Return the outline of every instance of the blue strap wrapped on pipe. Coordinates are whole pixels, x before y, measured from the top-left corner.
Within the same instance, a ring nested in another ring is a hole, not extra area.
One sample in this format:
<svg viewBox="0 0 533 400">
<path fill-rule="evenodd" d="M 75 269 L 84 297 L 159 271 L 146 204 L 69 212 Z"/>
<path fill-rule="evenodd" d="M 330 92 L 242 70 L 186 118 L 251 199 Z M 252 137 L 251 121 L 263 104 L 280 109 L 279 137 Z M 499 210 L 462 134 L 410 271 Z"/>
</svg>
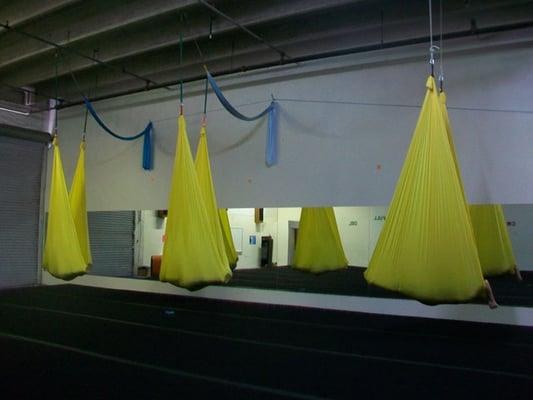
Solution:
<svg viewBox="0 0 533 400">
<path fill-rule="evenodd" d="M 142 163 L 143 169 L 148 170 L 153 169 L 153 126 L 152 121 L 148 123 L 144 130 L 137 134 L 129 137 L 118 135 L 105 125 L 103 121 L 98 115 L 88 98 L 84 97 L 84 102 L 87 109 L 92 116 L 102 129 L 114 137 L 121 140 L 130 141 L 135 140 L 141 137 L 144 137 L 143 150 L 143 158 Z"/>
<path fill-rule="evenodd" d="M 220 102 L 228 112 L 237 118 L 246 121 L 254 121 L 268 114 L 268 127 L 266 148 L 265 155 L 265 162 L 268 167 L 275 165 L 278 159 L 278 151 L 277 147 L 278 143 L 277 114 L 278 116 L 277 107 L 277 103 L 273 100 L 267 108 L 258 114 L 252 117 L 249 117 L 242 114 L 232 106 L 223 94 L 220 88 L 210 73 L 206 70 L 208 81 Z"/>
</svg>

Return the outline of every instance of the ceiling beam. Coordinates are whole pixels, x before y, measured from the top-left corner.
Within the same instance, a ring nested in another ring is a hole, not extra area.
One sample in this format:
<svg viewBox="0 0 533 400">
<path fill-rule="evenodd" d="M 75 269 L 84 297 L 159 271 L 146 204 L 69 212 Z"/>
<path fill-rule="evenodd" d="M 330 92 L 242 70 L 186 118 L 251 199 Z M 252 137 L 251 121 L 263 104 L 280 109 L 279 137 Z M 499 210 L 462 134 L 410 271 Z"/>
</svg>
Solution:
<svg viewBox="0 0 533 400">
<path fill-rule="evenodd" d="M 45 38 L 49 41 L 62 45 L 73 45 L 77 42 L 107 32 L 120 29 L 129 25 L 192 6 L 197 6 L 197 0 L 130 0 L 124 1 L 92 0 L 90 1 L 71 1 L 71 7 L 64 7 L 49 16 L 44 15 L 28 24 L 19 24 L 20 29 L 30 34 Z M 0 55 L 0 68 L 29 59 L 52 49 L 50 45 L 21 36 L 14 32 L 6 32 L 2 38 L 2 51 Z M 40 0 L 44 5 L 49 2 Z M 1 18 L 4 23 L 5 18 Z"/>
<path fill-rule="evenodd" d="M 292 43 L 308 44 L 297 51 L 299 56 L 311 54 L 319 48 L 321 53 L 329 50 L 334 52 L 340 49 L 404 40 L 423 36 L 429 34 L 425 15 L 397 20 L 389 16 L 381 26 L 379 13 L 362 13 L 356 9 L 351 10 L 343 9 L 338 14 L 331 14 L 332 18 L 324 18 L 319 14 L 310 14 L 298 19 L 298 23 L 288 24 L 282 19 L 276 20 L 257 28 L 257 32 L 285 50 L 287 46 L 294 47 Z M 169 81 L 168 75 L 163 78 L 158 76 L 166 71 L 174 71 L 175 77 L 180 76 L 177 55 L 177 47 L 173 46 L 133 56 L 120 60 L 129 66 L 137 73 L 159 82 Z M 217 34 L 213 40 L 198 40 L 199 46 L 203 49 L 209 48 L 208 65 L 214 60 L 223 57 L 231 58 L 231 52 L 235 55 L 244 55 L 248 52 L 255 52 L 261 48 L 261 44 L 238 31 L 231 31 L 224 34 Z M 478 21 L 478 27 L 482 28 L 524 21 L 528 14 L 521 8 L 514 13 L 496 14 L 478 11 L 474 14 Z M 448 14 L 445 32 L 456 32 L 471 29 L 471 12 L 455 11 Z M 96 71 L 88 69 L 75 73 L 84 93 L 89 93 L 94 86 Z M 101 88 L 115 81 L 127 81 L 127 76 L 121 77 L 115 72 L 98 69 L 98 81 Z M 194 43 L 186 43 L 185 48 L 184 67 L 190 64 L 201 64 L 205 61 L 199 59 Z M 36 86 L 49 93 L 54 85 L 53 74 L 48 80 Z M 65 94 L 77 92 L 72 87 L 72 79 L 68 76 L 63 79 Z M 272 60 L 282 61 L 277 54 L 272 51 Z M 533 16 L 533 3 L 529 8 Z M 335 40 L 328 39 L 336 36 Z M 309 26 L 315 28 L 310 31 Z"/>
<path fill-rule="evenodd" d="M 84 54 L 92 54 L 94 49 L 98 48 L 98 58 L 103 61 L 119 63 L 125 58 L 146 53 L 152 53 L 156 50 L 174 47 L 179 43 L 179 32 L 180 28 L 177 15 L 165 15 L 158 21 L 149 21 L 96 36 L 83 41 L 71 47 Z M 254 7 L 247 5 L 232 10 L 236 20 L 243 25 L 250 26 L 265 24 L 281 19 L 288 19 L 311 13 L 315 13 L 327 9 L 354 4 L 354 0 L 330 0 L 326 2 L 322 0 L 293 0 L 289 3 L 284 0 L 262 0 L 261 3 L 255 0 Z M 14 64 L 0 69 L 2 75 L 9 77 L 9 83 L 15 85 L 28 85 L 54 78 L 55 68 L 48 54 L 43 54 L 42 57 L 33 57 L 31 62 Z M 197 12 L 191 11 L 186 23 L 182 28 L 184 32 L 184 41 L 189 42 L 206 37 L 209 32 L 209 15 L 202 9 Z M 89 60 L 83 59 L 74 55 L 64 55 L 66 65 L 59 67 L 59 75 L 68 74 L 68 68 L 74 72 L 93 67 L 94 63 Z M 239 29 L 234 24 L 226 20 L 219 18 L 213 22 L 213 32 L 215 36 Z M 128 65 L 123 64 L 126 68 L 130 69 Z"/>
<path fill-rule="evenodd" d="M 295 61 L 300 62 L 340 55 L 363 53 L 367 54 L 374 51 L 390 49 L 399 49 L 401 52 L 395 52 L 397 59 L 419 59 L 429 38 L 426 36 L 387 44 L 384 48 L 379 45 L 357 47 L 337 52 L 328 52 L 305 57 L 294 57 Z M 449 51 L 456 52 L 466 51 L 470 52 L 475 51 L 486 51 L 486 43 L 482 43 L 474 44 L 471 38 L 475 36 L 471 31 L 453 32 L 453 39 L 447 38 L 450 42 Z M 94 102 L 105 100 L 123 96 L 131 95 L 145 91 L 143 88 L 136 87 L 129 87 L 123 83 L 113 88 L 113 91 L 109 93 L 103 93 L 90 99 Z M 250 65 L 245 71 L 249 71 L 277 66 L 277 60 L 268 62 L 269 57 L 272 58 L 272 53 L 268 52 L 263 49 L 254 54 L 254 59 L 257 63 Z M 213 71 L 218 71 L 215 76 L 231 74 L 242 72 L 239 68 L 231 69 L 222 69 L 227 66 L 224 62 L 218 63 L 213 64 Z M 514 37 L 514 39 L 505 38 L 504 35 L 500 44 L 494 43 L 496 47 L 503 46 L 509 46 L 511 41 L 516 40 L 518 44 L 523 41 L 523 37 Z M 183 80 L 185 83 L 204 79 L 206 73 L 189 76 L 191 77 Z M 66 108 L 82 104 L 82 101 L 63 104 L 60 108 Z M 165 82 L 166 86 L 177 85 L 179 81 L 174 80 Z M 363 65 L 377 62 L 377 59 L 369 58 L 371 59 L 363 61 Z M 505 32 L 506 27 L 495 27 L 499 33 Z M 531 27 L 527 31 L 528 37 L 533 38 Z M 483 30 L 482 34 L 487 34 L 494 35 L 487 30 Z M 405 53 L 405 47 L 409 47 L 411 51 Z M 178 91 L 175 95 L 176 101 L 178 98 Z M 196 92 L 187 94 L 199 94 L 198 90 Z M 522 33 L 519 29 L 516 33 Z M 196 110 L 188 110 L 193 113 Z M 532 43 L 530 39 L 528 43 Z"/>
<path fill-rule="evenodd" d="M 335 18 L 326 19 L 317 14 L 309 14 L 304 20 L 300 19 L 299 23 L 287 24 L 285 20 L 281 19 L 262 26 L 258 31 L 262 35 L 276 42 L 285 44 L 294 42 L 296 40 L 301 41 L 302 36 L 311 37 L 317 41 L 321 36 L 328 35 L 331 29 L 338 30 L 348 26 L 351 31 L 355 29 L 364 34 L 364 29 L 356 28 L 359 24 L 354 24 L 354 19 L 358 12 L 354 10 L 350 12 L 343 10 L 342 15 L 335 15 Z M 213 41 L 206 38 L 200 39 L 195 43 L 187 42 L 184 47 L 184 60 L 183 67 L 192 64 L 201 66 L 205 62 L 210 62 L 220 57 L 227 57 L 231 59 L 231 55 L 241 55 L 263 49 L 269 50 L 274 58 L 281 60 L 278 54 L 265 46 L 254 38 L 244 34 L 239 30 L 231 29 L 228 33 L 217 33 Z M 135 71 L 145 71 L 150 77 L 163 71 L 174 70 L 179 67 L 177 54 L 178 50 L 177 46 L 167 47 L 159 50 L 122 59 L 125 65 L 135 66 Z M 92 69 L 85 69 L 76 73 L 76 77 L 83 91 L 87 93 L 93 89 L 95 82 L 95 76 L 98 75 L 98 86 L 102 87 L 115 81 L 127 80 L 127 76 L 121 77 L 113 71 L 108 71 L 98 68 L 98 70 Z M 72 80 L 69 75 L 60 80 L 64 96 L 69 97 L 77 91 L 72 86 Z M 36 86 L 44 91 L 53 88 L 55 84 L 55 79 L 49 79 Z M 200 58 L 197 50 L 196 44 L 205 52 L 204 56 L 208 56 L 206 60 Z M 372 19 L 365 15 L 363 20 L 367 23 L 377 23 L 378 16 Z M 316 29 L 311 31 L 307 28 L 311 24 Z M 361 33 L 360 38 L 368 38 Z M 317 44 L 309 46 L 310 50 Z M 282 41 L 287 36 L 288 40 Z M 198 72 L 204 70 L 200 68 Z"/>
<path fill-rule="evenodd" d="M 162 16 L 155 21 L 147 21 L 97 35 L 81 41 L 69 47 L 83 54 L 90 55 L 98 48 L 98 59 L 119 64 L 126 58 L 139 54 L 155 54 L 154 51 L 177 45 L 179 41 L 177 17 L 176 12 L 170 15 Z M 289 19 L 315 12 L 323 12 L 328 9 L 333 10 L 358 3 L 364 5 L 365 1 L 341 0 L 331 0 L 327 2 L 320 0 L 292 0 L 289 4 L 284 0 L 272 0 L 261 3 L 256 0 L 251 4 L 247 2 L 238 5 L 238 9 L 223 9 L 238 21 L 247 26 L 256 26 L 285 18 L 289 24 Z M 35 57 L 28 63 L 16 63 L 10 68 L 0 68 L 0 72 L 5 77 L 9 77 L 9 83 L 16 86 L 29 85 L 51 79 L 55 74 L 54 64 L 47 53 L 39 57 Z M 446 23 L 449 24 L 450 17 L 459 11 L 464 16 L 476 15 L 488 6 L 493 16 L 495 11 L 499 11 L 498 15 L 508 13 L 508 9 L 515 9 L 517 15 L 524 17 L 527 13 L 519 6 L 530 3 L 529 10 L 531 10 L 532 1 L 520 1 L 509 3 L 492 0 L 466 8 L 460 7 L 456 2 L 446 3 Z M 208 35 L 209 16 L 202 12 L 193 12 L 190 13 L 185 31 L 184 41 L 197 40 Z M 413 4 L 386 4 L 384 17 L 386 23 L 402 14 L 411 18 L 421 15 L 425 17 L 426 10 Z M 370 17 L 374 23 L 379 16 L 379 7 L 360 7 L 351 7 L 358 12 L 354 14 L 353 25 L 365 25 Z M 69 67 L 73 72 L 93 67 L 94 63 L 76 56 L 63 55 L 68 68 L 59 67 L 59 75 L 67 74 Z M 231 22 L 220 19 L 215 21 L 213 27 L 216 35 L 237 29 Z M 335 14 L 330 14 L 328 18 L 334 18 Z M 122 64 L 128 69 L 129 65 Z M 505 21 L 509 20 L 504 15 Z M 425 26 L 426 22 L 421 22 Z"/>
<path fill-rule="evenodd" d="M 17 0 L 15 1 L 7 1 L 0 3 L 0 13 L 2 22 L 7 23 L 11 26 L 15 27 L 33 20 L 35 19 L 44 17 L 63 8 L 79 2 L 82 0 L 49 0 L 45 1 L 41 0 Z M 0 28 L 0 32 L 1 34 L 4 30 Z"/>
<path fill-rule="evenodd" d="M 375 50 L 386 49 L 416 44 L 425 45 L 428 41 L 427 32 L 420 30 L 420 36 L 416 37 L 401 34 L 401 29 L 396 30 L 388 35 L 389 39 L 382 44 L 380 40 L 380 27 L 375 27 L 365 32 L 355 29 L 347 27 L 332 31 L 327 35 L 321 35 L 321 40 L 317 41 L 316 34 L 295 36 L 290 40 L 276 42 L 292 53 L 294 62 L 306 61 L 320 57 L 328 57 L 348 54 L 369 52 Z M 275 53 L 257 44 L 250 44 L 238 50 L 233 54 L 229 54 L 227 48 L 214 49 L 208 66 L 214 74 L 243 71 L 271 66 L 280 65 L 279 60 Z M 527 37 L 531 44 L 532 38 L 533 20 L 527 24 L 529 30 L 525 31 L 527 23 L 495 26 L 488 28 L 482 28 L 477 32 L 472 32 L 469 28 L 445 33 L 445 41 L 460 38 L 475 37 L 480 42 L 469 44 L 470 48 L 487 46 L 484 38 L 495 33 L 509 31 L 524 32 L 524 41 Z M 166 64 L 169 69 L 153 75 L 154 78 L 169 85 L 176 85 L 180 78 L 189 81 L 204 77 L 202 63 L 192 61 L 176 70 L 176 65 Z M 144 90 L 137 83 L 130 80 L 115 81 L 111 76 L 106 86 L 100 88 L 97 94 L 92 93 L 93 97 L 100 98 L 119 92 L 126 94 Z M 423 54 L 417 52 L 419 59 Z M 153 66 L 145 66 L 147 70 Z"/>
<path fill-rule="evenodd" d="M 78 32 L 77 41 L 69 40 L 68 48 L 74 52 L 90 55 L 97 47 L 100 51 L 98 58 L 113 64 L 113 68 L 101 69 L 93 61 L 64 53 L 60 66 L 60 95 L 70 100 L 78 98 L 79 94 L 68 72 L 73 70 L 85 94 L 94 87 L 95 71 L 99 73 L 99 94 L 144 89 L 160 85 L 155 82 L 171 82 L 183 77 L 186 81 L 202 74 L 201 66 L 204 62 L 196 50 L 195 40 L 208 58 L 210 69 L 224 71 L 253 68 L 259 65 L 273 65 L 285 62 L 276 52 L 244 33 L 234 22 L 221 18 L 213 20 L 214 39 L 207 44 L 210 15 L 196 0 L 184 0 L 191 6 L 185 10 L 179 7 L 165 12 L 152 10 L 154 14 L 141 16 L 139 10 L 130 10 L 138 19 L 126 14 L 126 22 L 117 19 L 105 25 L 96 25 L 95 33 L 90 33 L 85 21 L 80 21 L 84 26 Z M 302 61 L 323 54 L 340 54 L 355 48 L 358 52 L 378 46 L 418 39 L 428 35 L 427 0 L 418 0 L 406 3 L 389 0 L 260 0 L 237 2 L 233 0 L 211 0 L 221 11 L 291 56 Z M 472 0 L 465 6 L 464 0 L 449 0 L 445 2 L 445 31 L 466 31 L 473 28 L 487 28 L 526 21 L 533 12 L 533 1 Z M 35 84 L 38 93 L 54 92 L 55 64 L 52 51 L 46 49 L 0 69 L 0 74 L 10 85 L 25 86 Z M 178 67 L 178 46 L 180 29 L 184 34 L 186 63 Z M 79 5 L 75 4 L 51 13 L 49 20 L 57 22 L 56 14 L 71 15 Z M 136 82 L 122 72 L 123 67 L 133 74 L 147 76 L 154 84 Z M 69 33 L 70 26 L 64 25 L 58 28 L 53 27 L 51 35 Z M 179 27 L 179 10 L 186 11 L 187 23 Z M 148 4 L 177 4 L 176 1 L 154 0 Z M 93 10 L 92 22 L 102 18 L 97 8 Z M 141 4 L 140 0 L 124 0 L 121 4 Z M 1 40 L 0 60 L 7 53 Z M 439 28 L 437 12 L 434 16 L 435 28 Z M 90 4 L 103 4 L 101 0 L 92 0 Z M 37 23 L 46 20 L 37 18 Z M 45 32 L 46 24 L 40 27 Z M 26 29 L 23 23 L 19 29 Z"/>
</svg>

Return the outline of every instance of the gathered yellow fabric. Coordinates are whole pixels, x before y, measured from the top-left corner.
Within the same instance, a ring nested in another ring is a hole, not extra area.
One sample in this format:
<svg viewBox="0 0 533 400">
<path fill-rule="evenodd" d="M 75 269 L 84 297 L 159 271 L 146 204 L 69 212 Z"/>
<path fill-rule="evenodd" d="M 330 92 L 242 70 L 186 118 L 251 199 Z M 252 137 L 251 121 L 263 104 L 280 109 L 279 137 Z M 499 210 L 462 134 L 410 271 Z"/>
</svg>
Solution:
<svg viewBox="0 0 533 400">
<path fill-rule="evenodd" d="M 229 265 L 225 247 L 222 229 L 219 216 L 215 190 L 212 177 L 208 148 L 206 128 L 202 126 L 200 131 L 200 135 L 196 153 L 195 164 L 196 173 L 198 177 L 200 191 L 204 201 L 208 217 L 208 222 L 213 233 L 217 249 L 222 259 Z"/>
<path fill-rule="evenodd" d="M 233 239 L 227 211 L 224 207 L 219 210 L 219 217 L 221 225 L 226 253 L 229 263 L 231 268 L 235 268 L 237 264 L 238 258 Z"/>
<path fill-rule="evenodd" d="M 317 273 L 346 268 L 348 264 L 342 245 L 334 212 L 333 207 L 323 207 L 319 208 L 302 208 L 294 257 L 292 267 L 310 272 Z"/>
<path fill-rule="evenodd" d="M 456 168 L 459 181 L 465 202 L 465 207 L 468 207 L 468 203 L 465 190 L 464 189 L 464 185 L 460 171 L 461 171 L 456 151 L 455 144 L 453 138 L 453 133 L 449 116 L 447 108 L 447 94 L 443 91 L 438 96 L 444 121 L 446 132 L 450 146 L 450 148 L 453 158 L 454 163 Z"/>
<path fill-rule="evenodd" d="M 475 241 L 455 156 L 450 139 L 451 130 L 447 129 L 434 78 L 430 76 L 426 84 L 427 90 L 422 108 L 404 164 L 390 205 L 387 217 L 365 275 L 366 280 L 371 284 L 393 290 L 427 303 L 468 301 L 484 293 L 485 287 Z"/>
<path fill-rule="evenodd" d="M 503 212 L 501 205 L 497 204 L 488 204 L 486 205 L 470 205 L 470 213 L 473 227 L 479 255 L 481 265 L 484 276 L 493 276 L 508 273 L 515 273 L 516 269 L 516 263 Z"/>
<path fill-rule="evenodd" d="M 168 212 L 160 275 L 160 280 L 190 289 L 213 282 L 226 282 L 231 278 L 232 274 L 226 258 L 222 256 L 218 248 L 214 233 L 208 215 L 195 168 L 187 135 L 185 118 L 181 115 L 178 121 L 178 137 L 169 198 Z"/>
<path fill-rule="evenodd" d="M 516 261 L 513 254 L 511 242 L 508 233 L 501 205 L 494 205 L 471 205 L 468 209 L 470 218 L 469 218 L 474 234 L 481 266 L 482 270 L 484 276 L 492 276 L 507 273 L 514 273 L 516 269 Z M 457 170 L 460 171 L 458 160 L 456 154 L 452 131 L 446 104 L 446 94 L 442 92 L 439 97 L 450 144 Z M 466 205 L 468 203 L 460 173 L 459 177 Z"/>
<path fill-rule="evenodd" d="M 85 140 L 80 145 L 80 150 L 76 168 L 73 179 L 69 196 L 71 209 L 79 241 L 82 254 L 86 263 L 88 264 L 92 264 L 92 259 L 89 236 L 87 215 L 86 200 L 85 166 Z"/>
<path fill-rule="evenodd" d="M 85 273 L 87 269 L 87 263 L 84 258 L 80 246 L 73 216 L 71 210 L 69 199 L 59 147 L 57 141 L 56 137 L 53 142 L 54 151 L 49 200 L 49 209 L 42 267 L 55 277 L 66 280 L 72 279 Z"/>
</svg>

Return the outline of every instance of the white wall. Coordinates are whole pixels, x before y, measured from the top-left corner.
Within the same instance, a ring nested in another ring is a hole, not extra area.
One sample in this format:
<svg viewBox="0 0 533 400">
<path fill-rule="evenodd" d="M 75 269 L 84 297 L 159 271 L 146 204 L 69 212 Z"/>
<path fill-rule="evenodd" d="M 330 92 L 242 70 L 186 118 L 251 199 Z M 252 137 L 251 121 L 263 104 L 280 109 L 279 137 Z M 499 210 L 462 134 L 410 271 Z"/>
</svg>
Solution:
<svg viewBox="0 0 533 400">
<path fill-rule="evenodd" d="M 370 216 L 372 207 L 336 207 L 334 210 L 341 239 L 346 256 L 350 265 L 363 266 L 367 267 L 372 249 L 369 248 L 370 236 Z"/>
<path fill-rule="evenodd" d="M 379 211 L 384 207 L 335 207 L 334 210 L 341 239 L 345 253 L 348 259 L 349 265 L 366 267 L 372 254 L 376 242 L 380 232 L 381 228 L 371 230 L 372 223 L 371 219 L 378 209 Z M 288 250 L 289 222 L 300 220 L 301 208 L 280 208 L 278 211 L 278 236 L 277 255 L 278 265 L 288 265 Z"/>
<path fill-rule="evenodd" d="M 507 205 L 503 207 L 506 220 L 508 224 L 508 228 L 516 260 L 520 269 L 525 270 L 533 271 L 533 205 L 529 204 L 530 205 Z"/>
<path fill-rule="evenodd" d="M 241 228 L 243 233 L 242 248 L 242 252 L 238 253 L 239 259 L 237 263 L 237 268 L 239 269 L 259 267 L 260 263 L 261 236 L 272 236 L 274 241 L 273 256 L 273 263 L 277 262 L 278 227 L 277 223 L 278 219 L 278 209 L 264 209 L 263 222 L 259 224 L 255 224 L 254 213 L 254 208 L 237 208 L 228 210 L 228 216 L 231 228 Z M 250 236 L 255 236 L 255 245 L 250 242 Z"/>
<path fill-rule="evenodd" d="M 289 221 L 300 221 L 301 208 L 293 207 L 289 207 L 287 208 L 278 208 L 278 233 L 277 256 L 278 265 L 288 265 L 288 252 L 289 230 Z"/>
<path fill-rule="evenodd" d="M 138 245 L 140 245 L 141 252 L 140 257 L 140 265 L 145 266 L 150 266 L 152 255 L 162 255 L 163 245 L 163 237 L 165 233 L 166 222 L 166 218 L 159 218 L 156 213 L 156 211 L 148 210 L 141 211 L 140 225 L 141 236 Z"/>
<path fill-rule="evenodd" d="M 267 169 L 264 164 L 266 122 L 250 123 L 238 121 L 222 110 L 211 94 L 209 98 L 208 133 L 215 182 L 221 207 L 266 207 L 332 205 L 341 206 L 386 205 L 390 200 L 416 121 L 425 88 L 427 45 L 347 56 L 221 78 L 219 82 L 229 99 L 236 105 L 259 103 L 240 107 L 241 112 L 252 114 L 266 106 L 271 94 L 280 99 L 311 100 L 307 103 L 280 100 L 280 157 L 278 166 Z M 533 49 L 530 45 L 533 35 L 521 36 L 522 44 L 511 44 L 516 39 L 501 34 L 447 43 L 446 68 L 446 84 L 455 138 L 465 184 L 471 202 L 533 203 L 533 130 L 533 95 Z M 155 123 L 155 169 L 149 173 L 141 169 L 141 142 L 122 142 L 111 138 L 90 122 L 87 152 L 88 206 L 90 210 L 166 209 L 176 134 L 177 92 L 157 91 L 95 103 L 95 107 L 110 127 L 123 134 L 132 134 L 141 130 L 150 119 Z M 83 119 L 82 109 L 69 109 L 60 112 L 59 132 L 67 178 L 71 176 L 75 165 Z M 203 83 L 186 85 L 186 111 L 193 151 L 198 137 Z M 505 110 L 514 112 L 477 111 L 458 109 L 462 107 Z M 390 106 L 360 105 L 353 102 L 394 104 Z"/>
</svg>

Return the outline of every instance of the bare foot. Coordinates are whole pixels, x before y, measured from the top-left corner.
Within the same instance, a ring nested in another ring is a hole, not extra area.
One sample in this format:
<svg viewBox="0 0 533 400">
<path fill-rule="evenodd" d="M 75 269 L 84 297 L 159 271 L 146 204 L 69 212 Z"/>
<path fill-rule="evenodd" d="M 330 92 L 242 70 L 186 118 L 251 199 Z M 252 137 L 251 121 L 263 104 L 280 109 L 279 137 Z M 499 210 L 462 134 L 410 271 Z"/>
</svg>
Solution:
<svg viewBox="0 0 533 400">
<path fill-rule="evenodd" d="M 488 305 L 490 309 L 494 309 L 498 307 L 498 304 L 495 299 L 492 289 L 488 280 L 485 280 L 485 288 L 487 293 L 488 301 Z"/>
<path fill-rule="evenodd" d="M 498 304 L 494 299 L 489 299 L 488 304 L 488 305 L 490 309 L 494 309 L 498 308 L 499 305 Z"/>
<path fill-rule="evenodd" d="M 521 281 L 524 279 L 522 277 L 519 269 L 518 266 L 515 266 L 515 274 L 518 280 Z"/>
</svg>

